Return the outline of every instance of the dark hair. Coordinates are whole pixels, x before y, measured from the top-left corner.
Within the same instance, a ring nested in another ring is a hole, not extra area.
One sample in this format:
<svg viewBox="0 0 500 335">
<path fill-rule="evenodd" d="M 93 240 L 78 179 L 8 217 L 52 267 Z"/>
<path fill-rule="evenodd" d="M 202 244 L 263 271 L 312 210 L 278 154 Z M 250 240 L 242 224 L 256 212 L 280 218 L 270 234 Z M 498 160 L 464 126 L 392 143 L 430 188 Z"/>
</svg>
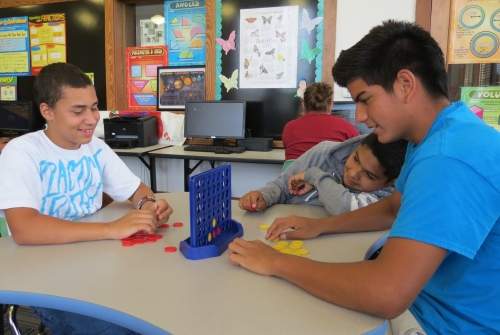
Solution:
<svg viewBox="0 0 500 335">
<path fill-rule="evenodd" d="M 73 64 L 65 63 L 53 63 L 44 67 L 36 78 L 34 85 L 34 93 L 36 104 L 46 103 L 50 106 L 53 107 L 61 97 L 63 87 L 82 88 L 93 85 L 89 77 L 79 68 Z"/>
<path fill-rule="evenodd" d="M 389 20 L 374 28 L 356 44 L 350 48 L 341 52 L 332 70 L 333 79 L 341 86 L 346 87 L 352 80 L 361 79 L 369 85 L 380 85 L 388 92 L 392 92 L 394 81 L 398 72 L 402 69 L 408 69 L 421 80 L 423 85 L 430 95 L 435 98 L 442 97 L 448 97 L 447 78 L 443 54 L 438 44 L 427 31 L 412 23 Z"/>
<path fill-rule="evenodd" d="M 374 133 L 370 133 L 361 141 L 361 145 L 366 145 L 370 149 L 381 165 L 383 167 L 385 175 L 388 179 L 390 181 L 398 177 L 405 158 L 406 150 L 408 142 L 405 140 L 400 140 L 390 143 L 380 143 Z"/>
<path fill-rule="evenodd" d="M 327 83 L 317 82 L 319 83 L 314 83 L 308 86 L 307 87 L 304 93 L 304 104 L 306 111 L 329 111 L 332 101 L 332 97 L 333 91 L 331 86 Z"/>
</svg>

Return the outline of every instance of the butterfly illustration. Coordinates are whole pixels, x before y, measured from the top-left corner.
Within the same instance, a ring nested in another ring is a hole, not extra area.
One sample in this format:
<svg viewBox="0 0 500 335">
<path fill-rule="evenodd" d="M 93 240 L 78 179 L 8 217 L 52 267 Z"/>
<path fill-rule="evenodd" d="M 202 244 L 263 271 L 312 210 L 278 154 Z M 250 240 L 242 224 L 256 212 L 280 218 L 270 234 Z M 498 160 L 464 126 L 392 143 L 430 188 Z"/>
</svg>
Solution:
<svg viewBox="0 0 500 335">
<path fill-rule="evenodd" d="M 244 68 L 247 69 L 248 69 L 250 65 L 250 60 L 252 59 L 245 58 L 244 61 Z"/>
<path fill-rule="evenodd" d="M 283 17 L 284 16 L 280 15 L 276 18 L 281 22 Z"/>
<path fill-rule="evenodd" d="M 250 78 L 251 76 L 248 71 L 245 71 L 245 78 Z"/>
<path fill-rule="evenodd" d="M 277 60 L 280 61 L 285 61 L 285 58 L 283 54 L 279 52 L 278 52 L 276 56 Z"/>
<path fill-rule="evenodd" d="M 261 54 L 258 47 L 256 46 L 258 45 L 254 45 L 253 50 L 253 52 L 257 53 L 257 54 L 260 58 Z"/>
<path fill-rule="evenodd" d="M 304 93 L 307 87 L 307 85 L 306 81 L 302 79 L 302 80 L 299 81 L 298 86 L 296 93 L 296 97 L 298 97 L 302 99 L 304 98 Z"/>
<path fill-rule="evenodd" d="M 302 11 L 301 24 L 301 28 L 307 30 L 308 33 L 311 33 L 314 29 L 323 19 L 323 17 L 316 17 L 312 19 L 310 17 L 308 12 L 304 7 Z"/>
<path fill-rule="evenodd" d="M 261 74 L 268 73 L 267 69 L 264 67 L 265 66 L 261 64 L 259 68 L 260 70 L 260 72 Z"/>
<path fill-rule="evenodd" d="M 285 42 L 286 38 L 285 36 L 286 32 L 286 31 L 280 33 L 280 32 L 276 30 L 275 32 L 276 34 L 276 38 L 280 38 L 278 39 L 282 42 Z"/>
<path fill-rule="evenodd" d="M 250 17 L 245 19 L 248 23 L 252 24 L 253 23 L 258 19 L 254 17 Z"/>
<path fill-rule="evenodd" d="M 259 35 L 259 29 L 257 29 L 252 32 L 250 34 L 251 37 L 258 37 Z"/>
<path fill-rule="evenodd" d="M 283 77 L 284 73 L 285 72 L 281 72 L 277 74 L 276 75 L 276 79 L 281 79 Z"/>
<path fill-rule="evenodd" d="M 275 51 L 275 48 L 272 49 L 265 52 L 266 55 L 273 55 Z"/>
<path fill-rule="evenodd" d="M 229 92 L 232 88 L 237 89 L 238 81 L 238 69 L 235 69 L 232 73 L 231 77 L 229 78 L 221 74 L 219 76 L 220 79 L 223 83 L 226 89 L 226 92 Z"/>
<path fill-rule="evenodd" d="M 267 17 L 263 16 L 262 17 L 263 24 L 267 24 L 265 23 L 271 24 L 272 16 L 272 15 Z"/>
<path fill-rule="evenodd" d="M 306 60 L 311 64 L 312 60 L 314 60 L 316 56 L 320 54 L 321 53 L 321 49 L 316 47 L 317 48 L 310 48 L 308 42 L 304 41 L 301 46 L 301 54 L 300 58 Z"/>
<path fill-rule="evenodd" d="M 223 49 L 225 53 L 226 56 L 230 50 L 235 50 L 235 37 L 236 32 L 233 30 L 229 35 L 228 39 L 226 40 L 225 40 L 222 38 L 216 38 L 216 43 L 220 45 Z"/>
</svg>

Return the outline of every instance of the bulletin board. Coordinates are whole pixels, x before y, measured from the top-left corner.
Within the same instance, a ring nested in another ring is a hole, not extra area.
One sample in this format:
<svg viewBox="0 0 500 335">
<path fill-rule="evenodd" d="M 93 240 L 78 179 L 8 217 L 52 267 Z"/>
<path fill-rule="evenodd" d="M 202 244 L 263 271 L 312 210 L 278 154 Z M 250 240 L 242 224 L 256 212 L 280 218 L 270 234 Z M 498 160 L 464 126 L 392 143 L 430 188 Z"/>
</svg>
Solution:
<svg viewBox="0 0 500 335">
<path fill-rule="evenodd" d="M 88 0 L 74 1 L 31 6 L 24 6 L 8 8 L 2 8 L 0 12 L 0 17 L 28 16 L 29 17 L 47 14 L 64 13 L 66 20 L 66 44 L 67 50 L 66 61 L 80 67 L 85 73 L 93 73 L 94 83 L 99 101 L 99 109 L 106 109 L 105 68 L 105 63 L 104 40 L 105 36 L 104 25 L 104 1 Z M 34 78 L 33 76 L 18 77 L 17 96 L 18 100 L 33 100 L 33 93 L 32 93 Z"/>
<path fill-rule="evenodd" d="M 270 0 L 215 0 L 215 36 L 217 40 L 215 47 L 215 100 L 247 100 L 247 128 L 250 132 L 250 136 L 280 138 L 285 123 L 296 117 L 300 103 L 299 82 L 304 81 L 308 84 L 322 80 L 323 38 L 323 0 L 296 1 Z"/>
</svg>

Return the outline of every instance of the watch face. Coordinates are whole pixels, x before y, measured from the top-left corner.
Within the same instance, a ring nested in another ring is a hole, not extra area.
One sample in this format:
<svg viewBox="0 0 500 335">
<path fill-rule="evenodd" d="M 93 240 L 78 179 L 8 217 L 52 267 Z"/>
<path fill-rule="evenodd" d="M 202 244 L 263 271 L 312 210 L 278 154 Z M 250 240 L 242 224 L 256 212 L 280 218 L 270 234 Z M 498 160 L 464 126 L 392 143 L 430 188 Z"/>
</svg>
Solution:
<svg viewBox="0 0 500 335">
<path fill-rule="evenodd" d="M 492 15 L 490 21 L 490 23 L 492 27 L 495 31 L 500 32 L 500 9 L 499 7 Z"/>
<path fill-rule="evenodd" d="M 470 49 L 472 54 L 477 57 L 482 58 L 487 58 L 493 56 L 497 51 L 499 47 L 499 43 L 498 36 L 492 32 L 484 31 L 485 32 L 480 32 L 473 36 L 470 42 Z"/>
<path fill-rule="evenodd" d="M 459 15 L 459 19 L 460 25 L 464 28 L 468 29 L 472 29 L 478 27 L 483 23 L 485 18 L 485 14 L 483 8 L 477 5 L 471 5 L 464 7 L 461 11 Z"/>
</svg>

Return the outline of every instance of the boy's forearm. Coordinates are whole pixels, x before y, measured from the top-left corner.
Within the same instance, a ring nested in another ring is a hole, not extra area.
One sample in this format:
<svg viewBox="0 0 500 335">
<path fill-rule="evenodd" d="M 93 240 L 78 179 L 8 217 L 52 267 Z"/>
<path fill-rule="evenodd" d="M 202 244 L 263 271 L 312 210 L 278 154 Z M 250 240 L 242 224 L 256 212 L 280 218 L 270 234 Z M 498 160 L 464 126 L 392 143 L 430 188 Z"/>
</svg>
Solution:
<svg viewBox="0 0 500 335">
<path fill-rule="evenodd" d="M 105 223 L 74 222 L 60 219 L 45 215 L 39 214 L 30 217 L 29 224 L 23 227 L 11 227 L 12 236 L 16 243 L 26 245 L 57 244 L 61 244 L 82 241 L 102 240 L 110 238 L 109 225 Z"/>
<path fill-rule="evenodd" d="M 354 211 L 324 218 L 318 220 L 318 224 L 322 226 L 321 233 L 323 234 L 334 233 L 343 233 L 369 231 L 375 231 L 386 230 L 390 228 L 397 214 L 400 202 L 400 192 L 394 192 L 393 194 L 371 205 L 358 209 Z"/>
<path fill-rule="evenodd" d="M 154 194 L 152 190 L 147 186 L 143 183 L 141 182 L 139 186 L 132 196 L 129 199 L 132 203 L 136 209 L 138 204 L 144 197 L 149 196 L 153 196 Z"/>
<path fill-rule="evenodd" d="M 387 297 L 388 293 L 392 288 L 383 281 L 387 280 L 381 276 L 374 276 L 377 272 L 375 263 L 371 262 L 345 263 L 329 263 L 319 262 L 300 257 L 296 257 L 287 255 L 280 255 L 279 259 L 275 264 L 275 276 L 288 280 L 301 288 L 325 301 L 347 308 L 379 316 L 384 317 L 386 313 L 386 308 L 392 304 L 392 298 Z M 370 278 L 371 284 L 367 285 L 366 278 Z"/>
</svg>

